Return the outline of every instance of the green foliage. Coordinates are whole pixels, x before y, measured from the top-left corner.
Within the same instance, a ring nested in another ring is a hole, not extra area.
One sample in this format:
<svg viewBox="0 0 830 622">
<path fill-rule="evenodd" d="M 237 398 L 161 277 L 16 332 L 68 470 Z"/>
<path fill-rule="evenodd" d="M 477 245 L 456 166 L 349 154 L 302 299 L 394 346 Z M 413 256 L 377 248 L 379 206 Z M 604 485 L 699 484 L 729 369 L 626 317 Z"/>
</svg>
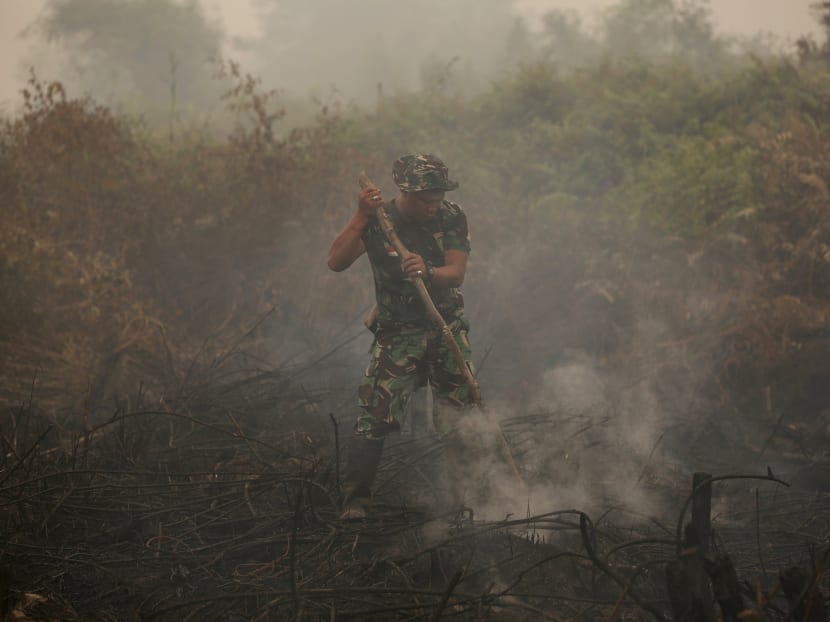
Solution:
<svg viewBox="0 0 830 622">
<path fill-rule="evenodd" d="M 797 45 L 799 59 L 802 65 L 807 66 L 812 65 L 825 68 L 830 64 L 830 2 L 824 1 L 811 3 L 811 8 L 815 14 L 825 33 L 825 41 L 821 43 L 816 43 L 811 36 L 806 35 L 799 38 Z"/>
<path fill-rule="evenodd" d="M 714 34 L 706 3 L 699 0 L 626 0 L 608 9 L 604 25 L 606 47 L 622 57 L 634 57 L 651 61 L 672 62 L 679 60 L 701 65 L 723 57 L 723 43 Z"/>
<path fill-rule="evenodd" d="M 734 218 L 751 216 L 761 198 L 756 183 L 760 173 L 758 153 L 729 134 L 721 136 L 692 136 L 680 137 L 651 157 L 646 158 L 627 176 L 618 193 L 620 209 L 631 217 L 659 223 L 689 235 L 693 235 L 717 228 L 735 228 Z"/>
<path fill-rule="evenodd" d="M 555 61 L 559 67 L 570 68 L 589 65 L 597 59 L 601 53 L 601 45 L 598 41 L 583 30 L 582 23 L 578 13 L 574 11 L 553 11 L 544 14 L 543 21 L 541 54 L 544 59 Z"/>
<path fill-rule="evenodd" d="M 308 112 L 304 127 L 288 127 L 283 96 L 231 63 L 224 68 L 225 99 L 238 125 L 225 137 L 211 127 L 193 127 L 161 136 L 91 100 L 67 98 L 61 86 L 31 79 L 21 116 L 6 120 L 0 133 L 0 283 L 15 297 L 0 312 L 5 335 L 36 334 L 62 352 L 67 367 L 86 370 L 96 357 L 137 344 L 164 353 L 159 327 L 193 349 L 208 335 L 273 307 L 277 328 L 311 352 L 322 349 L 347 316 L 357 317 L 371 298 L 367 273 L 328 274 L 324 260 L 327 245 L 354 209 L 357 173 L 364 168 L 391 199 L 390 161 L 406 152 L 430 151 L 443 157 L 462 186 L 454 196 L 471 214 L 475 261 L 494 270 L 491 279 L 517 282 L 502 310 L 534 308 L 533 286 L 553 288 L 562 301 L 581 291 L 593 303 L 612 304 L 626 287 L 671 306 L 648 288 L 664 275 L 616 289 L 607 282 L 633 278 L 624 269 L 622 232 L 659 232 L 683 245 L 737 241 L 770 270 L 769 290 L 790 295 L 828 296 L 830 280 L 826 200 L 830 177 L 830 81 L 820 65 L 798 66 L 786 57 L 763 61 L 737 57 L 711 35 L 700 5 L 646 0 L 624 3 L 608 17 L 609 38 L 656 33 L 652 49 L 614 56 L 599 42 L 578 38 L 575 23 L 548 21 L 548 36 L 561 32 L 563 46 L 583 46 L 585 65 L 567 65 L 558 58 L 563 47 L 546 50 L 479 93 L 461 93 L 453 85 L 466 71 L 462 62 L 435 56 L 420 92 L 383 94 L 370 109 L 326 107 Z M 105 0 L 56 0 L 52 5 L 64 33 L 79 32 L 82 24 L 56 9 L 73 5 L 91 10 Z M 657 250 L 639 249 L 644 273 L 651 277 L 650 257 L 671 244 L 651 243 Z M 553 285 L 539 266 L 561 266 L 567 275 Z M 612 334 L 597 347 L 607 354 L 623 340 Z M 653 63 L 650 53 L 677 51 Z M 108 38 L 90 38 L 102 50 Z M 559 333 L 550 340 L 575 338 Z"/>
</svg>

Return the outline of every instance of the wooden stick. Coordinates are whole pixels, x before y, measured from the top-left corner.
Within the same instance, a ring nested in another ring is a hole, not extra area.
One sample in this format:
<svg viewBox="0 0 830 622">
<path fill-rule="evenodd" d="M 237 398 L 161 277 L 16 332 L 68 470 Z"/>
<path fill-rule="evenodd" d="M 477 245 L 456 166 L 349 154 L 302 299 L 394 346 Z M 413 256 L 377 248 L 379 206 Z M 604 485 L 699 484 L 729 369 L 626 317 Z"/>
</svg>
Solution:
<svg viewBox="0 0 830 622">
<path fill-rule="evenodd" d="M 450 349 L 457 366 L 461 370 L 469 389 L 474 403 L 483 412 L 489 415 L 483 405 L 479 385 L 468 366 L 464 357 L 447 324 L 437 309 L 430 296 L 422 277 L 412 279 L 414 285 L 430 319 L 439 330 L 445 342 Z M 401 259 L 411 254 L 400 239 L 382 204 L 376 210 L 376 215 L 381 229 L 398 254 Z M 503 457 L 510 467 L 513 474 L 523 488 L 527 487 L 514 460 L 509 446 L 498 423 L 494 421 L 498 429 L 498 438 Z M 361 188 L 378 188 L 370 180 L 363 170 L 358 179 Z"/>
</svg>

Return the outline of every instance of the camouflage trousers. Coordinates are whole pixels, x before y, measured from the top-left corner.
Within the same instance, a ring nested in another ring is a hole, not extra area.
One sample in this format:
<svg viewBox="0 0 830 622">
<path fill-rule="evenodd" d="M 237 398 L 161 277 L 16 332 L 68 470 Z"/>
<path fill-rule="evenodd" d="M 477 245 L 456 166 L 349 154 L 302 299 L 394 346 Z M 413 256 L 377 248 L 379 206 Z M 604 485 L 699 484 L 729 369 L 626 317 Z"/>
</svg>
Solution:
<svg viewBox="0 0 830 622">
<path fill-rule="evenodd" d="M 433 391 L 434 401 L 433 423 L 438 433 L 444 436 L 453 429 L 460 412 L 470 405 L 472 398 L 461 369 L 457 366 L 452 352 L 439 331 L 433 327 L 428 329 L 380 325 L 371 349 L 371 359 L 358 390 L 358 404 L 363 409 L 355 426 L 355 434 L 375 438 L 383 438 L 390 432 L 400 429 L 406 415 L 407 404 L 414 390 L 429 383 Z M 471 350 L 468 338 L 469 322 L 462 316 L 448 324 L 468 366 L 472 372 Z"/>
</svg>

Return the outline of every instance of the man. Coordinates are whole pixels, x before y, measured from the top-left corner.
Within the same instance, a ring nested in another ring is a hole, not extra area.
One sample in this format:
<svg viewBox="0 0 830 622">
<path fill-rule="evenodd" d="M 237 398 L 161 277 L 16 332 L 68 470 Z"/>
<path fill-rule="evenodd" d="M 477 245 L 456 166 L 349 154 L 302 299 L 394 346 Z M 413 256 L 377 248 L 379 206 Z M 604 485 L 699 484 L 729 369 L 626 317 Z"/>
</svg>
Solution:
<svg viewBox="0 0 830 622">
<path fill-rule="evenodd" d="M 458 289 L 464 280 L 470 246 L 466 216 L 459 206 L 445 199 L 445 193 L 459 186 L 448 178 L 448 169 L 440 159 L 430 154 L 401 156 L 393 165 L 393 179 L 400 191 L 396 198 L 386 204 L 377 188 L 365 188 L 360 192 L 356 211 L 347 225 L 335 239 L 329 252 L 328 267 L 337 272 L 345 270 L 365 252 L 369 257 L 374 277 L 377 311 L 371 360 L 358 390 L 358 402 L 362 410 L 356 421 L 345 477 L 344 518 L 361 518 L 366 516 L 375 474 L 380 460 L 384 438 L 391 432 L 400 429 L 412 390 L 429 383 L 433 390 L 435 410 L 433 420 L 438 433 L 446 436 L 456 425 L 459 417 L 472 398 L 464 377 L 441 334 L 431 322 L 413 283 L 414 279 L 423 279 L 432 300 L 449 327 L 466 361 L 470 367 L 469 325 L 463 314 L 463 300 Z M 382 204 L 409 254 L 401 258 L 384 235 L 374 213 Z"/>
</svg>

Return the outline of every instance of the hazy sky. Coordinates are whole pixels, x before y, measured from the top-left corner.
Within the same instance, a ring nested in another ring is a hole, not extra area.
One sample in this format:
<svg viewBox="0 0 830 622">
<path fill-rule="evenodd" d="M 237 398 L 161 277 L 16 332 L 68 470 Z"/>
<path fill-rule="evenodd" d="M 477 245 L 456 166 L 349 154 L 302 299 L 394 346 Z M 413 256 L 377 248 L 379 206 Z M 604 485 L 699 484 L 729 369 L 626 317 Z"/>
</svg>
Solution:
<svg viewBox="0 0 830 622">
<path fill-rule="evenodd" d="M 808 31 L 817 31 L 816 23 L 808 8 L 817 0 L 709 0 L 716 23 L 723 31 L 742 34 L 751 34 L 761 31 L 769 31 L 784 37 L 796 37 Z M 256 15 L 252 9 L 250 0 L 201 0 L 202 4 L 214 15 L 221 15 L 229 30 L 233 32 L 249 32 L 256 29 Z M 516 4 L 530 14 L 540 14 L 551 9 L 578 9 L 589 19 L 604 8 L 616 4 L 616 0 L 516 0 Z M 26 4 L 25 0 L 0 0 L 9 4 Z M 39 0 L 31 4 L 40 4 Z"/>
<path fill-rule="evenodd" d="M 747 35 L 762 32 L 770 32 L 788 42 L 805 33 L 819 34 L 819 28 L 809 8 L 816 0 L 710 0 L 714 22 L 722 32 Z M 0 74 L 0 105 L 8 105 L 9 101 L 16 100 L 21 84 L 20 60 L 27 44 L 20 37 L 22 30 L 34 20 L 45 4 L 45 0 L 0 0 L 0 56 L 3 70 Z M 229 36 L 256 34 L 257 22 L 252 0 L 200 0 L 209 15 L 224 22 Z M 615 0 L 517 0 L 517 5 L 529 15 L 539 15 L 550 9 L 570 8 L 581 10 L 588 24 L 603 8 L 616 4 Z M 44 74 L 43 78 L 56 78 Z"/>
</svg>

